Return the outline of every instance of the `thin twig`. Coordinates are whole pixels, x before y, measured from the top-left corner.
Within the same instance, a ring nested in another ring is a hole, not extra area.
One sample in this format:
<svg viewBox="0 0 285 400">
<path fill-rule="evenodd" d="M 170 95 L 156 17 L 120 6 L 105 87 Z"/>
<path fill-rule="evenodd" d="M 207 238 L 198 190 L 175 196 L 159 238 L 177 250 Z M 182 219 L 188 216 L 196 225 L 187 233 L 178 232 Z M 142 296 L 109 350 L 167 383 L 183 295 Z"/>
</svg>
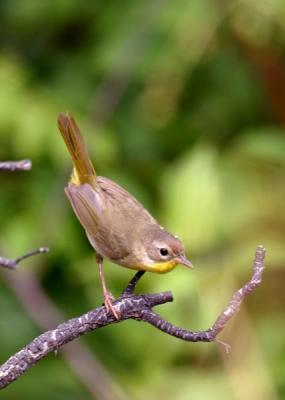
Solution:
<svg viewBox="0 0 285 400">
<path fill-rule="evenodd" d="M 171 292 L 167 292 L 151 294 L 139 295 L 130 294 L 122 296 L 114 302 L 114 306 L 117 310 L 122 319 L 117 320 L 112 313 L 109 313 L 104 306 L 95 309 L 79 317 L 70 320 L 61 324 L 54 329 L 46 332 L 39 336 L 12 357 L 0 367 L 0 388 L 4 388 L 23 374 L 30 368 L 49 353 L 56 350 L 63 345 L 73 340 L 78 337 L 107 325 L 120 322 L 129 319 L 148 322 L 155 327 L 168 334 L 186 341 L 201 341 L 205 342 L 218 341 L 216 337 L 235 313 L 237 313 L 243 299 L 258 287 L 261 282 L 264 266 L 265 250 L 263 246 L 258 246 L 253 264 L 253 273 L 250 281 L 235 293 L 228 305 L 219 316 L 213 325 L 208 329 L 204 331 L 194 332 L 174 326 L 152 310 L 155 306 L 169 302 L 173 300 Z M 137 282 L 142 274 L 136 274 L 136 278 L 131 281 L 133 287 Z"/>
<path fill-rule="evenodd" d="M 6 161 L 0 162 L 0 170 L 7 171 L 12 171 L 10 172 L 19 171 L 26 171 L 31 169 L 32 167 L 32 162 L 29 160 L 22 160 L 20 161 Z"/>
<path fill-rule="evenodd" d="M 27 253 L 19 257 L 14 259 L 10 259 L 2 257 L 0 257 L 0 267 L 2 267 L 13 270 L 17 268 L 18 264 L 25 259 L 38 254 L 47 253 L 49 250 L 50 249 L 46 247 L 42 247 L 37 249 L 36 249 Z"/>
<path fill-rule="evenodd" d="M 215 341 L 225 346 L 226 353 L 230 351 L 230 345 L 215 338 L 224 328 L 229 320 L 239 311 L 243 299 L 256 289 L 260 285 L 262 278 L 262 274 L 264 267 L 265 249 L 261 244 L 257 248 L 253 265 L 253 273 L 250 281 L 241 288 L 235 292 L 231 300 L 210 328 L 204 331 L 193 332 L 175 326 L 168 322 L 163 320 L 156 314 L 152 311 L 145 314 L 142 319 L 147 322 L 166 333 L 186 341 L 199 342 L 197 341 L 210 342 Z"/>
</svg>

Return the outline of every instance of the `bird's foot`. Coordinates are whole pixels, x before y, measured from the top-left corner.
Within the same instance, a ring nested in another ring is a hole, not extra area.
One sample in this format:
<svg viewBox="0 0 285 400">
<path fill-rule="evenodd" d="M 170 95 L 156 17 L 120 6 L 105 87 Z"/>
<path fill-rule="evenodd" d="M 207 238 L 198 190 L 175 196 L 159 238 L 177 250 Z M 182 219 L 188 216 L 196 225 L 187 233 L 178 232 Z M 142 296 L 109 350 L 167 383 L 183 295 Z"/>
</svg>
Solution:
<svg viewBox="0 0 285 400">
<path fill-rule="evenodd" d="M 105 292 L 104 295 L 104 304 L 108 312 L 111 312 L 114 316 L 116 320 L 119 320 L 120 318 L 120 312 L 114 307 L 113 302 L 116 300 L 110 292 Z"/>
</svg>

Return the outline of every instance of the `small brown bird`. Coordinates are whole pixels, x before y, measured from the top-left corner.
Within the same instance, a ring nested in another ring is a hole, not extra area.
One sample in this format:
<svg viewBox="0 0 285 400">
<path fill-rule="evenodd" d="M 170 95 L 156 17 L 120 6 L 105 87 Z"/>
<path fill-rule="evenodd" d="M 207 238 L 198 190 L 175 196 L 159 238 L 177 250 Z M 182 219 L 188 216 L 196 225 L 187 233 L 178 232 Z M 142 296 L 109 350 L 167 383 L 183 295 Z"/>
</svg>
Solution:
<svg viewBox="0 0 285 400">
<path fill-rule="evenodd" d="M 58 119 L 58 126 L 72 159 L 74 167 L 69 184 L 65 189 L 67 196 L 78 219 L 85 230 L 90 243 L 96 251 L 100 277 L 102 283 L 105 305 L 114 315 L 118 319 L 119 315 L 112 303 L 113 299 L 107 288 L 103 271 L 103 256 L 119 265 L 136 270 L 164 273 L 171 271 L 180 263 L 192 269 L 192 263 L 186 258 L 182 242 L 175 236 L 166 231 L 133 196 L 117 184 L 111 180 L 97 175 L 90 159 L 80 131 L 73 117 L 68 114 L 59 114 Z"/>
</svg>

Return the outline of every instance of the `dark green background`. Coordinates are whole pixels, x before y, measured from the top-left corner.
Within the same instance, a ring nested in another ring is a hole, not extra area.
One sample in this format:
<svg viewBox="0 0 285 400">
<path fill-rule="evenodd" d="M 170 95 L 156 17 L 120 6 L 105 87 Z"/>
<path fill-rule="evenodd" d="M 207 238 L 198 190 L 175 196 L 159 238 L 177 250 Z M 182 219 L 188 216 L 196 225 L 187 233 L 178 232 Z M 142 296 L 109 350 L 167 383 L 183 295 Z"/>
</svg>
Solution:
<svg viewBox="0 0 285 400">
<path fill-rule="evenodd" d="M 0 361 L 4 361 L 44 330 L 34 321 L 40 319 L 50 328 L 56 325 L 56 311 L 49 312 L 46 302 L 52 302 L 61 313 L 59 321 L 78 315 L 102 303 L 102 297 L 94 254 L 63 193 L 70 172 L 70 160 L 56 127 L 57 113 L 70 110 L 80 123 L 98 172 L 115 180 L 137 197 L 165 226 L 183 239 L 189 258 L 196 267 L 194 272 L 180 266 L 170 274 L 158 275 L 147 274 L 139 286 L 140 291 L 172 290 L 176 301 L 159 309 L 163 316 L 180 326 L 195 329 L 207 328 L 238 286 L 250 276 L 251 262 L 257 245 L 262 242 L 268 250 L 267 267 L 261 288 L 248 300 L 240 313 L 220 337 L 233 345 L 232 353 L 226 356 L 217 344 L 194 344 L 181 342 L 144 324 L 131 321 L 105 328 L 82 339 L 88 348 L 88 356 L 96 357 L 106 370 L 110 384 L 99 378 L 97 368 L 89 370 L 90 375 L 83 374 L 91 386 L 103 382 L 108 399 L 116 399 L 123 390 L 122 399 L 236 399 L 285 399 L 284 279 L 285 197 L 285 0 L 254 1 L 168 0 L 145 1 L 1 0 L 0 7 L 0 160 L 30 158 L 33 162 L 33 171 L 11 174 L 2 172 L 0 207 L 1 235 L 0 247 L 2 256 L 17 256 L 30 249 L 45 245 L 52 249 L 49 254 L 25 261 L 17 272 L 0 273 Z M 72 370 L 64 360 L 64 350 L 56 358 L 53 353 L 0 394 L 3 399 L 100 399 L 103 395 L 91 393 L 78 375 L 86 362 L 86 357 Z M 106 274 L 111 291 L 117 296 L 134 272 L 106 262 Z"/>
</svg>

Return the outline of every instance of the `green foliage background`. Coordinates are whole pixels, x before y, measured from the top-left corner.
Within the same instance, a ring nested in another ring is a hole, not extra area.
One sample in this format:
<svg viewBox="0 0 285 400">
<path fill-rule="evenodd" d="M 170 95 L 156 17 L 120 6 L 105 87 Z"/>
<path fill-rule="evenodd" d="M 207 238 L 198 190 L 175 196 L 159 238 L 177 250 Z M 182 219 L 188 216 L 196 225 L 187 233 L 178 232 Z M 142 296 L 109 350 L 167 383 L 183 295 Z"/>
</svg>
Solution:
<svg viewBox="0 0 285 400">
<path fill-rule="evenodd" d="M 233 344 L 233 353 L 226 357 L 217 345 L 184 343 L 167 336 L 146 325 L 131 321 L 103 329 L 82 339 L 125 393 L 123 398 L 138 399 L 241 399 L 285 399 L 285 341 L 284 337 L 285 227 L 285 4 L 283 0 L 247 1 L 175 0 L 133 1 L 1 0 L 0 7 L 0 160 L 30 158 L 34 168 L 28 173 L 1 173 L 0 219 L 1 223 L 0 254 L 13 257 L 37 246 L 50 246 L 51 253 L 24 262 L 21 269 L 33 272 L 50 298 L 68 319 L 101 304 L 102 298 L 94 254 L 63 193 L 70 171 L 70 161 L 56 127 L 56 115 L 62 111 L 71 111 L 80 123 L 99 174 L 112 178 L 129 190 L 169 229 L 176 233 L 184 240 L 189 258 L 197 268 L 192 272 L 181 267 L 163 276 L 147 274 L 138 289 L 148 291 L 173 290 L 175 302 L 160 309 L 162 315 L 178 325 L 196 330 L 209 326 L 234 289 L 248 278 L 256 245 L 263 243 L 268 250 L 267 267 L 262 287 L 248 300 L 240 313 L 221 337 Z M 49 356 L 1 394 L 3 399 L 96 399 L 61 358 L 61 350 L 58 357 Z M 0 361 L 4 360 L 41 332 L 0 271 Z M 106 273 L 111 291 L 117 295 L 132 275 L 131 271 L 106 262 Z M 30 291 L 31 300 L 37 302 L 36 294 Z"/>
</svg>

